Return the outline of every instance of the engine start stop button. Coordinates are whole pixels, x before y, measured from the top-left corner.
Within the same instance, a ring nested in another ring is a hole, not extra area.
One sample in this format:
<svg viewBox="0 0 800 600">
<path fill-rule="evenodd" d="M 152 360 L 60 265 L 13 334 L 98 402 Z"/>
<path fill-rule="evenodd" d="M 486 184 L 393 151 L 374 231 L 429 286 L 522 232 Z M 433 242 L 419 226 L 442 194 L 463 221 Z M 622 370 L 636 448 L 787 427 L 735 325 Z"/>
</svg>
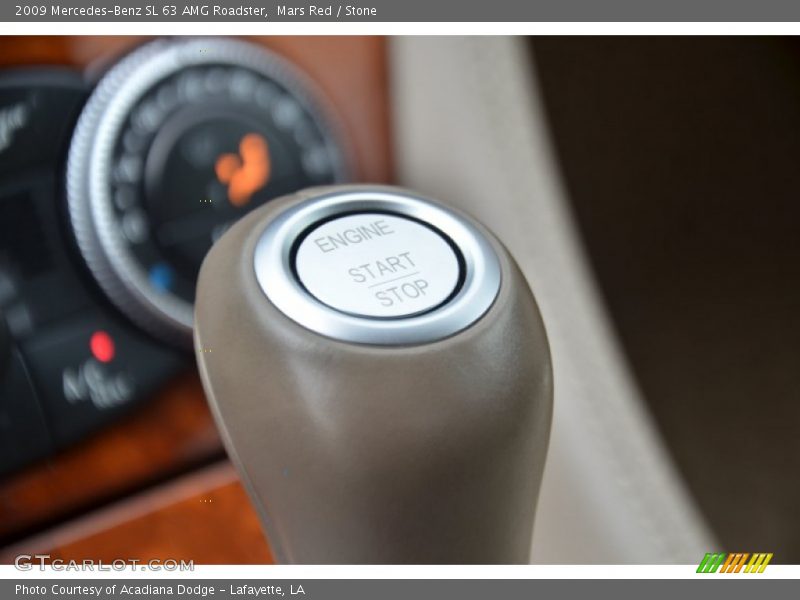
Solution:
<svg viewBox="0 0 800 600">
<path fill-rule="evenodd" d="M 399 318 L 417 315 L 437 307 L 453 295 L 461 276 L 460 260 L 450 242 L 438 231 L 413 219 L 398 215 L 373 212 L 364 212 L 331 219 L 311 228 L 300 242 L 295 255 L 295 270 L 301 283 L 316 299 L 334 309 L 357 316 L 379 318 Z"/>
</svg>

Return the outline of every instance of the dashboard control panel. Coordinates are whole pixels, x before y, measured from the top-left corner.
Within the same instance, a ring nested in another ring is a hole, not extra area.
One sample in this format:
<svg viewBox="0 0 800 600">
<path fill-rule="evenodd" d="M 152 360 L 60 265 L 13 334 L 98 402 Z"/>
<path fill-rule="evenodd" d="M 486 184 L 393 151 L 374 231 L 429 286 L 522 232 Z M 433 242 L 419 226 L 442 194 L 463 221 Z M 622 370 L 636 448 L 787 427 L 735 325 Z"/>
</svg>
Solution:
<svg viewBox="0 0 800 600">
<path fill-rule="evenodd" d="M 140 46 L 110 66 L 97 81 L 70 69 L 41 67 L 0 71 L 0 426 L 0 477 L 72 444 L 143 402 L 189 364 L 195 279 L 206 252 L 229 225 L 255 207 L 299 188 L 344 181 L 348 178 L 344 141 L 334 116 L 311 81 L 286 61 L 261 47 L 230 39 L 156 40 Z"/>
</svg>

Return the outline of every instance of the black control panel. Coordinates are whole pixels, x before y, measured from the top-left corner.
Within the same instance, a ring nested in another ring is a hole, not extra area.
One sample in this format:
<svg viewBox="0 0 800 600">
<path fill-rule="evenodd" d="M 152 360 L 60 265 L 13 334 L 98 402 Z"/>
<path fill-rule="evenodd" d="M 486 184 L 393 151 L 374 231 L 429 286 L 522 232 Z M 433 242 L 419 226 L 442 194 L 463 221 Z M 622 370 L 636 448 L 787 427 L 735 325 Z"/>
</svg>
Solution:
<svg viewBox="0 0 800 600">
<path fill-rule="evenodd" d="M 94 289 L 77 257 L 64 214 L 63 168 L 72 129 L 90 90 L 77 73 L 45 69 L 0 75 L 0 297 L 2 358 L 0 362 L 0 474 L 5 474 L 68 445 L 110 421 L 150 394 L 188 362 L 185 357 L 137 330 Z"/>
<path fill-rule="evenodd" d="M 0 309 L 3 329 L 0 368 L 0 474 L 8 473 L 71 443 L 118 416 L 140 399 L 145 398 L 186 363 L 184 357 L 136 330 L 96 292 L 80 266 L 64 217 L 63 168 L 72 128 L 90 90 L 78 74 L 46 69 L 7 73 L 0 77 Z"/>
<path fill-rule="evenodd" d="M 190 345 L 195 279 L 205 252 L 224 230 L 249 210 L 275 197 L 302 187 L 344 180 L 342 157 L 327 122 L 307 88 L 286 63 L 257 46 L 218 38 L 214 40 L 156 40 L 130 52 L 94 82 L 80 72 L 54 68 L 17 69 L 0 72 L 0 478 L 75 443 L 146 401 L 175 375 L 193 364 Z"/>
</svg>

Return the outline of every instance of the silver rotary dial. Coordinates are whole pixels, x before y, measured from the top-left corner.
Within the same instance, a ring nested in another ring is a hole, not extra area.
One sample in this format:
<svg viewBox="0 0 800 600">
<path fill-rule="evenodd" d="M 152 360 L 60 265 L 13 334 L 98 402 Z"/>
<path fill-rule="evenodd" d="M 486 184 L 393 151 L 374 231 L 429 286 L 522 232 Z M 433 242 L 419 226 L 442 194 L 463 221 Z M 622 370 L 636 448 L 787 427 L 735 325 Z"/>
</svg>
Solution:
<svg viewBox="0 0 800 600">
<path fill-rule="evenodd" d="M 69 152 L 67 172 L 67 194 L 70 217 L 80 251 L 101 288 L 120 309 L 153 334 L 186 345 L 191 339 L 195 280 L 203 257 L 215 240 L 241 215 L 273 198 L 307 187 L 343 181 L 347 179 L 346 154 L 335 118 L 308 81 L 282 59 L 255 45 L 228 39 L 159 40 L 140 47 L 111 68 L 99 82 L 80 117 Z"/>
</svg>

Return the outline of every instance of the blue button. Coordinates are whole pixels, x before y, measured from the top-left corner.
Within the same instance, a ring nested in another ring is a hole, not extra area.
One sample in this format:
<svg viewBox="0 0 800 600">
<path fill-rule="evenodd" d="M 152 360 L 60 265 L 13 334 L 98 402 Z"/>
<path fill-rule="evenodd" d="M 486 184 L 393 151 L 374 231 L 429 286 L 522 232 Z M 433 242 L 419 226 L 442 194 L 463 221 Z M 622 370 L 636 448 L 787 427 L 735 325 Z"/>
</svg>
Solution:
<svg viewBox="0 0 800 600">
<path fill-rule="evenodd" d="M 152 266 L 149 272 L 149 279 L 152 286 L 160 292 L 168 292 L 172 287 L 174 280 L 174 274 L 172 268 L 165 263 L 157 263 L 156 265 Z"/>
</svg>

